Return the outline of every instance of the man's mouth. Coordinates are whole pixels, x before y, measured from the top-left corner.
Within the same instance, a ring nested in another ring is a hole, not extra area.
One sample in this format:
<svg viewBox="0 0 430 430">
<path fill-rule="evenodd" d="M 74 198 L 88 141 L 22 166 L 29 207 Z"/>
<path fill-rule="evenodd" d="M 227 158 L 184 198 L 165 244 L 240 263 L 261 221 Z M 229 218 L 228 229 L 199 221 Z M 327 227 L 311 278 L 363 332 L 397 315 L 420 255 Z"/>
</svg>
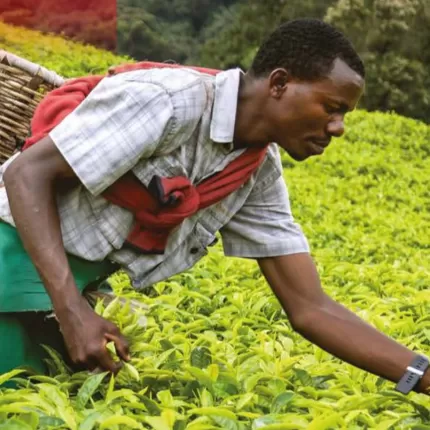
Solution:
<svg viewBox="0 0 430 430">
<path fill-rule="evenodd" d="M 314 155 L 319 155 L 323 153 L 326 147 L 330 144 L 330 140 L 318 140 L 314 139 L 309 141 Z"/>
</svg>

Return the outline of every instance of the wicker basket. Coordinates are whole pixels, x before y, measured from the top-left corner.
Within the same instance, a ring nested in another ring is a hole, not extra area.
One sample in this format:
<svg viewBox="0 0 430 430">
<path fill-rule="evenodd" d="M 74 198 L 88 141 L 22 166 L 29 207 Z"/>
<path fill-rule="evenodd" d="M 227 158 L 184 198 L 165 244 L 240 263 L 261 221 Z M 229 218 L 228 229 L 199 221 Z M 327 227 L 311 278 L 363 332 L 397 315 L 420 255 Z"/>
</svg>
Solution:
<svg viewBox="0 0 430 430">
<path fill-rule="evenodd" d="M 13 153 L 21 147 L 25 139 L 29 136 L 30 122 L 35 109 L 46 93 L 63 84 L 64 80 L 61 76 L 38 65 L 2 50 L 0 50 L 0 165 L 6 161 Z"/>
</svg>

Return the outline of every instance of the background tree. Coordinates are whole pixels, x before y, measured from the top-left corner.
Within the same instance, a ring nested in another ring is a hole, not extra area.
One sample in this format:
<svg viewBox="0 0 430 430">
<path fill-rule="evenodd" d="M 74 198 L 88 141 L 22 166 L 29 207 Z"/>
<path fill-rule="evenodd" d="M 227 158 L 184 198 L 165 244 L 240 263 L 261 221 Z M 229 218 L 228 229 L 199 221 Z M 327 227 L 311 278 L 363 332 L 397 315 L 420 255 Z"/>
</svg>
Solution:
<svg viewBox="0 0 430 430">
<path fill-rule="evenodd" d="M 185 63 L 196 57 L 195 53 L 202 42 L 201 34 L 214 12 L 221 7 L 231 4 L 235 0 L 118 0 L 118 49 L 120 53 L 125 53 L 139 59 L 148 59 L 156 61 L 174 60 L 178 62 Z"/>
<path fill-rule="evenodd" d="M 288 1 L 282 0 L 267 0 L 263 2 L 257 0 L 237 1 L 229 7 L 223 7 L 215 11 L 212 21 L 204 32 L 203 43 L 198 52 L 198 59 L 208 66 L 224 68 L 234 66 L 240 66 L 244 68 L 248 68 L 260 44 L 281 22 L 300 17 L 312 17 L 322 19 L 328 7 L 333 4 L 335 0 L 292 0 Z"/>
<path fill-rule="evenodd" d="M 361 105 L 368 109 L 385 111 L 392 110 L 406 116 L 410 116 L 430 122 L 430 2 L 426 0 L 340 0 L 327 10 L 325 20 L 331 23 L 348 35 L 364 59 L 367 70 L 367 89 Z"/>
<path fill-rule="evenodd" d="M 0 18 L 8 22 L 30 26 L 46 31 L 53 31 L 113 50 L 117 42 L 116 52 L 128 55 L 138 60 L 175 61 L 184 64 L 194 64 L 223 69 L 238 66 L 247 70 L 262 40 L 281 22 L 300 17 L 311 17 L 323 19 L 337 27 L 349 37 L 366 63 L 367 83 L 365 95 L 360 106 L 370 110 L 395 111 L 401 114 L 430 122 L 430 0 L 264 0 L 150 0 L 117 0 L 117 41 L 115 35 L 115 0 L 2 0 L 0 6 Z"/>
</svg>

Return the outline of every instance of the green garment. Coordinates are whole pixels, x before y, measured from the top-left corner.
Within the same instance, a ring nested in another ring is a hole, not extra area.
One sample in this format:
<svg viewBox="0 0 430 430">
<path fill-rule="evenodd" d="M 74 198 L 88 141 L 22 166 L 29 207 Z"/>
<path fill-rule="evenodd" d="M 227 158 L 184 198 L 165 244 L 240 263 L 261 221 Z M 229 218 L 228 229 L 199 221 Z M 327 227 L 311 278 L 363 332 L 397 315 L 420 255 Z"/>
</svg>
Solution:
<svg viewBox="0 0 430 430">
<path fill-rule="evenodd" d="M 26 252 L 16 229 L 9 225 L 0 221 L 0 343 L 1 347 L 0 360 L 0 374 L 19 366 L 31 367 L 40 373 L 45 371 L 43 360 L 46 356 L 40 344 L 46 344 L 60 351 L 65 351 L 63 341 L 56 322 L 54 318 L 46 318 L 52 308 L 52 303 L 32 262 Z M 115 267 L 109 261 L 99 262 L 91 262 L 69 255 L 68 260 L 78 288 L 81 292 L 90 284 L 95 285 L 114 271 Z"/>
</svg>

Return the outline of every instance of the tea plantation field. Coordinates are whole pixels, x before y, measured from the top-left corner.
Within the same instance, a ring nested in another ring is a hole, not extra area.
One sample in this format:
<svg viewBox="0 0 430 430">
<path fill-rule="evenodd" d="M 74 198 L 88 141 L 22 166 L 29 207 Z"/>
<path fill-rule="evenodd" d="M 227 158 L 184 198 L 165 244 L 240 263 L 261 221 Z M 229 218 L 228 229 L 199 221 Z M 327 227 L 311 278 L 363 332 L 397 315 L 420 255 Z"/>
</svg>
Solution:
<svg viewBox="0 0 430 430">
<path fill-rule="evenodd" d="M 186 430 L 304 429 L 313 430 L 344 429 L 351 430 L 430 429 L 430 398 L 416 393 L 404 397 L 393 390 L 393 384 L 341 362 L 294 333 L 254 261 L 223 258 L 222 246 L 216 246 L 193 270 L 156 285 L 143 296 L 132 291 L 124 274 L 113 275 L 111 281 L 120 297 L 139 300 L 148 309 L 130 313 L 129 305 L 116 301 L 104 309 L 100 303 L 96 310 L 118 324 L 131 341 L 133 359 L 115 379 L 105 374 L 71 373 L 53 351 L 50 360 L 51 376 L 35 376 L 25 381 L 17 371 L 0 376 L 0 383 L 12 377 L 20 384 L 20 389 L 0 389 L 0 429 L 35 429 L 112 430 L 129 429 Z M 430 355 L 430 126 L 394 115 L 358 111 L 348 116 L 346 136 L 333 143 L 324 156 L 301 163 L 283 159 L 294 214 L 307 235 L 326 291 L 377 328 L 417 351 Z M 28 32 L 25 43 L 20 42 L 15 29 L 0 23 L 0 36 L 3 47 L 69 76 L 103 69 L 126 59 L 51 37 Z"/>
</svg>

